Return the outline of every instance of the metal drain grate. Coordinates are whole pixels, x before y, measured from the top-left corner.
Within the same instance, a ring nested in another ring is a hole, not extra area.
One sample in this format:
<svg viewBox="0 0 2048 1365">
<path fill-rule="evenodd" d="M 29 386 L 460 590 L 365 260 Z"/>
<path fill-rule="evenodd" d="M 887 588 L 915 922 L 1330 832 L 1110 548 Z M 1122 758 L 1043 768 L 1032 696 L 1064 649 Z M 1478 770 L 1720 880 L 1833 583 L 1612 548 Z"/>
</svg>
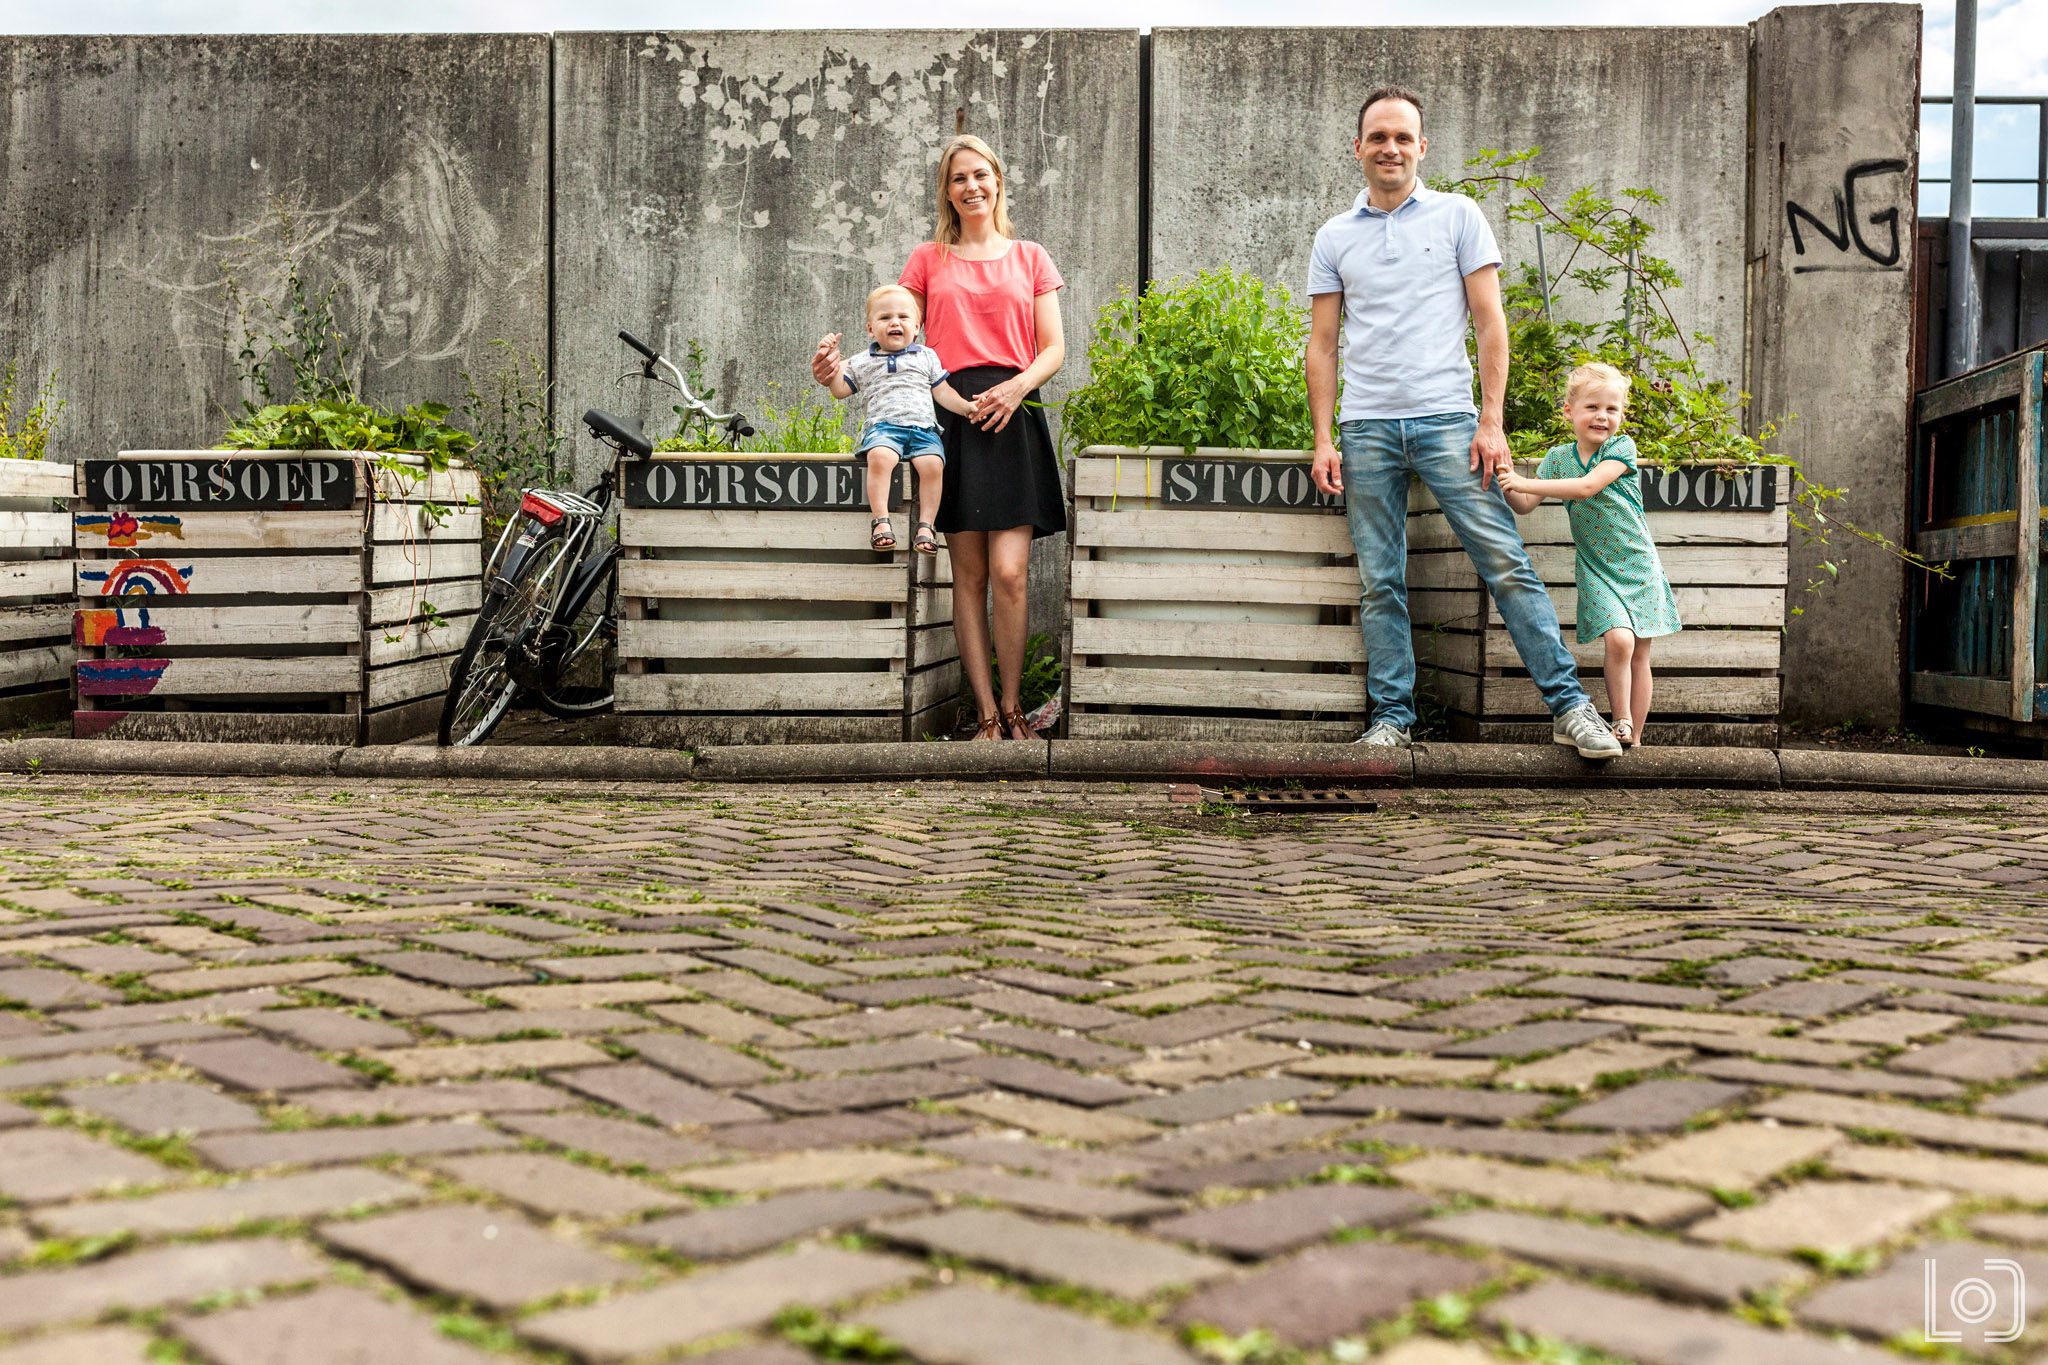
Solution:
<svg viewBox="0 0 2048 1365">
<path fill-rule="evenodd" d="M 1253 812 L 1280 813 L 1370 813 L 1378 810 L 1378 802 L 1366 792 L 1354 789 L 1334 788 L 1302 789 L 1270 788 L 1266 789 L 1225 790 L 1216 797 L 1221 803 Z"/>
</svg>

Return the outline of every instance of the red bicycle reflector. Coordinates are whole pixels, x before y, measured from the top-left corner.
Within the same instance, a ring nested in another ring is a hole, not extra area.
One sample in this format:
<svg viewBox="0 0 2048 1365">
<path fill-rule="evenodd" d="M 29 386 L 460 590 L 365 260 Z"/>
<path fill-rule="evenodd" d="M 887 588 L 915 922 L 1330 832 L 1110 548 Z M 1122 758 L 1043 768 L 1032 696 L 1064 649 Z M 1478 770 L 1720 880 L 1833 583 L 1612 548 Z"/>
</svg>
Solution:
<svg viewBox="0 0 2048 1365">
<path fill-rule="evenodd" d="M 563 519 L 564 513 L 561 509 L 529 493 L 523 496 L 520 506 L 521 513 L 531 517 L 547 526 L 554 526 Z"/>
</svg>

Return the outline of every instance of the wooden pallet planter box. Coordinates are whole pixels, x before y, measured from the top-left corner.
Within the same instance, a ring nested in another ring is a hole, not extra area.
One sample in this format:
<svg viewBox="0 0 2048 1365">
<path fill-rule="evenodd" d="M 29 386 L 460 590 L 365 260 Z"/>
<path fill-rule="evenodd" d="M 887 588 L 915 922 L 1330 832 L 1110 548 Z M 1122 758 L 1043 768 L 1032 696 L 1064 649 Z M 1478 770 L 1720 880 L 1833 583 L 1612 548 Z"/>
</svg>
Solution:
<svg viewBox="0 0 2048 1365">
<path fill-rule="evenodd" d="M 1930 387 L 1918 395 L 1909 528 L 1911 548 L 1932 562 L 1949 564 L 1950 575 L 1915 574 L 1910 581 L 1907 620 L 1908 698 L 1924 720 L 2022 744 L 2036 754 L 2048 748 L 2048 574 L 2042 573 L 2043 488 L 2048 478 L 2048 345 L 2010 356 Z"/>
<path fill-rule="evenodd" d="M 921 737 L 927 727 L 945 723 L 959 684 L 944 566 L 909 552 L 910 520 L 901 508 L 910 472 L 899 466 L 892 519 L 899 548 L 889 554 L 869 550 L 864 468 L 848 455 L 664 453 L 622 467 L 619 590 L 622 603 L 616 696 L 620 737 L 630 743 L 692 747 L 715 744 L 897 741 Z"/>
<path fill-rule="evenodd" d="M 72 523 L 77 555 L 73 633 L 78 648 L 73 729 L 78 737 L 307 743 L 349 745 L 392 742 L 429 732 L 437 721 L 451 663 L 464 642 L 480 599 L 482 517 L 477 474 L 464 466 L 429 474 L 416 459 L 346 452 L 129 451 L 110 461 L 86 461 Z"/>
<path fill-rule="evenodd" d="M 1345 741 L 1356 737 L 1366 720 L 1362 644 L 1357 625 L 1359 578 L 1341 502 L 1317 495 L 1302 452 L 1090 447 L 1075 462 L 1071 581 L 1072 637 L 1065 698 L 1067 733 L 1074 738 L 1215 741 Z"/>
<path fill-rule="evenodd" d="M 71 639 L 73 577 L 69 505 L 78 471 L 72 466 L 46 461 L 0 459 L 0 725 L 16 726 L 43 721 L 60 721 L 68 710 L 68 687 L 74 655 Z"/>
<path fill-rule="evenodd" d="M 1684 630 L 1654 644 L 1655 693 L 1649 726 L 1659 744 L 1776 745 L 1780 707 L 1780 665 L 1787 571 L 1789 471 L 1782 468 L 1681 467 L 1646 467 L 1641 476 L 1653 536 L 1674 590 Z M 1432 496 L 1418 484 L 1412 492 L 1408 524 L 1410 606 L 1423 692 L 1447 713 L 1454 737 L 1511 742 L 1548 742 L 1550 715 L 1523 666 L 1498 612 Z M 1573 546 L 1565 507 L 1550 501 L 1518 522 L 1536 568 L 1548 588 L 1585 688 L 1603 714 L 1608 714 L 1601 642 L 1577 644 Z M 1533 476 L 1534 462 L 1517 466 Z"/>
</svg>

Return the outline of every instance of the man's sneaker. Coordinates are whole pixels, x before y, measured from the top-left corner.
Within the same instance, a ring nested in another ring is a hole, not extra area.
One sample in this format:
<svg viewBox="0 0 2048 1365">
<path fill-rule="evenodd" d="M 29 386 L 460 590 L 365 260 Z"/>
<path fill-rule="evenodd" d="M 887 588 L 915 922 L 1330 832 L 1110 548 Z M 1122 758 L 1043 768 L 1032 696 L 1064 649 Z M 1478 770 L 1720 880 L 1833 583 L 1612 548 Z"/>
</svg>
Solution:
<svg viewBox="0 0 2048 1365">
<path fill-rule="evenodd" d="M 1413 742 L 1410 730 L 1399 728 L 1388 722 L 1374 722 L 1353 744 L 1370 747 L 1411 748 Z"/>
<path fill-rule="evenodd" d="M 1612 759 L 1621 756 L 1623 749 L 1592 704 L 1588 701 L 1556 717 L 1553 730 L 1553 742 L 1558 745 L 1575 748 L 1581 757 L 1589 759 Z"/>
</svg>

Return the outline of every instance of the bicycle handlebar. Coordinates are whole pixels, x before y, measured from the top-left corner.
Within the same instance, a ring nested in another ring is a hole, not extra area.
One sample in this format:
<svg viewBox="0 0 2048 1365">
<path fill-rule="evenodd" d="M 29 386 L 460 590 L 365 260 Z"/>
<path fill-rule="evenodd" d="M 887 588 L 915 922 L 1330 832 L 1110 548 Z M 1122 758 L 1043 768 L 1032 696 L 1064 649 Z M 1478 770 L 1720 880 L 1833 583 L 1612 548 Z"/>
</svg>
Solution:
<svg viewBox="0 0 2048 1365">
<path fill-rule="evenodd" d="M 688 407 L 712 423 L 730 423 L 736 420 L 746 429 L 740 434 L 752 435 L 752 428 L 745 425 L 743 416 L 738 411 L 723 413 L 716 412 L 693 392 L 680 370 L 664 356 L 658 353 L 623 328 L 618 333 L 618 339 L 644 357 L 643 373 L 652 379 L 655 365 L 665 368 L 673 378 L 674 386 L 683 397 Z"/>
</svg>

